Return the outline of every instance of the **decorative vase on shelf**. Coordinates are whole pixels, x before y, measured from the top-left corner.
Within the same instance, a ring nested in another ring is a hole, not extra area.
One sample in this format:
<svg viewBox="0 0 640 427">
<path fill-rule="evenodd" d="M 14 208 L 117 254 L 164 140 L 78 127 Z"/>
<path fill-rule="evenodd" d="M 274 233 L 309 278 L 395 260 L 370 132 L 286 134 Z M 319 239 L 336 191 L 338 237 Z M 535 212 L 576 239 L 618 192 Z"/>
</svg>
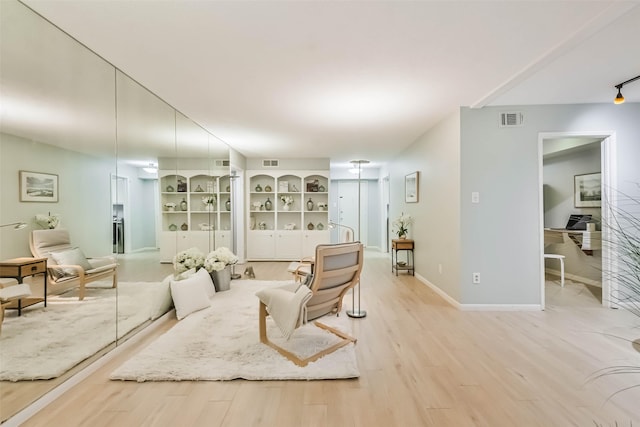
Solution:
<svg viewBox="0 0 640 427">
<path fill-rule="evenodd" d="M 314 207 L 314 203 L 310 197 L 309 199 L 306 203 L 307 207 L 307 210 L 312 211 Z"/>
<path fill-rule="evenodd" d="M 187 203 L 184 197 L 180 203 L 180 209 L 183 211 L 187 211 Z"/>
<path fill-rule="evenodd" d="M 187 223 L 183 223 L 181 226 L 181 230 L 183 231 L 187 231 L 188 230 L 188 226 Z"/>
<path fill-rule="evenodd" d="M 260 184 L 258 184 L 257 186 L 256 184 L 255 191 L 258 192 L 262 192 L 262 188 Z"/>
<path fill-rule="evenodd" d="M 230 192 L 230 186 L 226 186 L 226 192 Z"/>
<path fill-rule="evenodd" d="M 272 209 L 272 203 L 268 197 L 266 201 L 264 204 L 265 208 L 267 211 L 271 211 Z"/>
<path fill-rule="evenodd" d="M 283 211 L 289 211 L 290 209 L 290 205 L 285 203 L 282 208 Z"/>
<path fill-rule="evenodd" d="M 318 191 L 321 192 L 325 192 L 326 190 L 326 188 L 322 185 L 321 184 L 318 188 Z"/>
<path fill-rule="evenodd" d="M 217 271 L 213 271 L 210 273 L 216 292 L 226 291 L 230 289 L 231 275 L 231 269 L 228 264 L 224 269 Z"/>
<path fill-rule="evenodd" d="M 267 185 L 266 185 L 264 189 L 266 193 L 267 192 L 271 192 L 272 190 L 271 186 Z"/>
<path fill-rule="evenodd" d="M 225 209 L 228 211 L 232 210 L 231 209 L 231 202 L 229 198 L 225 203 Z"/>
</svg>

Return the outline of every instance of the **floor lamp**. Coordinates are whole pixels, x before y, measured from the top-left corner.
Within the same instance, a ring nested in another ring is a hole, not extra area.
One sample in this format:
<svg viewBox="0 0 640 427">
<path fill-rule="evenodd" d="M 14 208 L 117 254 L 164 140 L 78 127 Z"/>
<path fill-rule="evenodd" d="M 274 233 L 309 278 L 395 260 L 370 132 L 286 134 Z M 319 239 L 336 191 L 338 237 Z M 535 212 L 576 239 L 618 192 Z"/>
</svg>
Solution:
<svg viewBox="0 0 640 427">
<path fill-rule="evenodd" d="M 13 226 L 13 229 L 21 229 L 26 227 L 27 225 L 26 223 L 22 222 L 15 222 L 17 223 L 12 223 L 4 224 L 0 225 L 0 228 L 6 227 Z"/>
<path fill-rule="evenodd" d="M 361 179 L 362 165 L 370 163 L 368 160 L 353 160 L 350 162 L 355 168 L 357 165 L 358 179 L 358 215 L 357 219 L 358 229 L 358 241 L 361 241 Z M 352 310 L 347 310 L 347 316 L 354 318 L 361 318 L 366 317 L 367 313 L 365 310 L 361 310 L 361 284 L 359 280 L 357 287 L 357 292 L 358 296 L 357 301 L 357 309 L 355 303 L 355 288 L 352 293 Z"/>
<path fill-rule="evenodd" d="M 230 215 L 231 221 L 232 238 L 231 239 L 232 252 L 236 254 L 237 249 L 236 245 L 237 235 L 237 224 L 235 220 L 236 199 L 236 180 L 238 176 L 235 170 L 232 170 L 230 174 L 230 186 L 231 192 L 232 210 L 232 214 Z M 237 264 L 232 264 L 231 269 L 231 279 L 239 279 L 243 276 L 235 272 L 235 265 Z"/>
</svg>

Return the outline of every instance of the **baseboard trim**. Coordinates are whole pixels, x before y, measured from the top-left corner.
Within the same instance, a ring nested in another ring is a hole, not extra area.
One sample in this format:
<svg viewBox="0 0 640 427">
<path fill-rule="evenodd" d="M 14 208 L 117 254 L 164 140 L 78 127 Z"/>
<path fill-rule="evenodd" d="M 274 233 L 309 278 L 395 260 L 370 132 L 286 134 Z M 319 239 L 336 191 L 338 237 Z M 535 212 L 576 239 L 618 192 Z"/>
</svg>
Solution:
<svg viewBox="0 0 640 427">
<path fill-rule="evenodd" d="M 461 311 L 542 311 L 542 306 L 539 304 L 464 304 L 460 303 L 445 292 L 422 276 L 416 273 L 415 276 L 418 280 L 426 285 L 440 296 L 451 305 Z"/>
<path fill-rule="evenodd" d="M 175 309 L 173 309 L 154 321 L 148 326 L 138 333 L 101 357 L 93 363 L 80 371 L 61 384 L 45 394 L 24 409 L 2 423 L 2 427 L 18 427 L 74 387 L 121 353 L 127 350 L 142 339 L 152 333 L 171 318 L 175 316 Z"/>
</svg>

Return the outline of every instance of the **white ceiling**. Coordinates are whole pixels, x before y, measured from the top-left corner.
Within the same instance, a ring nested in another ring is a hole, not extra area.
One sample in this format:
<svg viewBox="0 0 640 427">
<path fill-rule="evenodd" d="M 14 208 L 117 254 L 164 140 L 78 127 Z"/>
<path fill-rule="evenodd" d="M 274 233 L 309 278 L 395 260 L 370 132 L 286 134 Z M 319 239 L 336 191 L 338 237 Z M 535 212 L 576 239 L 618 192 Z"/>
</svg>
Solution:
<svg viewBox="0 0 640 427">
<path fill-rule="evenodd" d="M 365 157 L 378 164 L 387 161 L 459 106 L 468 106 L 611 102 L 615 94 L 614 85 L 640 74 L 640 11 L 639 2 L 611 1 L 313 1 L 181 1 L 25 0 L 25 3 L 246 156 L 262 158 L 293 157 L 329 157 L 334 165 Z M 640 102 L 640 80 L 622 90 L 627 101 Z"/>
</svg>

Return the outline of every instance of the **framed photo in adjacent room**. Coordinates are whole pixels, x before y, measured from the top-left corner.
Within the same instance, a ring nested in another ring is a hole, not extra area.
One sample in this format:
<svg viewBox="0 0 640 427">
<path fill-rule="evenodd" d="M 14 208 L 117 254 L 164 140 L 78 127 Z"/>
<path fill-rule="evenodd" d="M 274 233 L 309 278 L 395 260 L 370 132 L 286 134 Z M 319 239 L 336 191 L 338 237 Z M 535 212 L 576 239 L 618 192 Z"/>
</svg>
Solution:
<svg viewBox="0 0 640 427">
<path fill-rule="evenodd" d="M 412 173 L 405 176 L 405 203 L 416 203 L 420 200 L 418 199 L 419 183 L 419 173 L 417 171 Z"/>
<path fill-rule="evenodd" d="M 20 202 L 58 202 L 58 175 L 54 174 L 34 172 L 30 171 L 19 171 L 19 186 Z"/>
<path fill-rule="evenodd" d="M 588 207 L 601 207 L 601 196 L 602 192 L 601 187 L 601 173 L 597 173 L 583 174 L 574 176 L 574 195 L 575 207 L 581 208 Z"/>
</svg>

